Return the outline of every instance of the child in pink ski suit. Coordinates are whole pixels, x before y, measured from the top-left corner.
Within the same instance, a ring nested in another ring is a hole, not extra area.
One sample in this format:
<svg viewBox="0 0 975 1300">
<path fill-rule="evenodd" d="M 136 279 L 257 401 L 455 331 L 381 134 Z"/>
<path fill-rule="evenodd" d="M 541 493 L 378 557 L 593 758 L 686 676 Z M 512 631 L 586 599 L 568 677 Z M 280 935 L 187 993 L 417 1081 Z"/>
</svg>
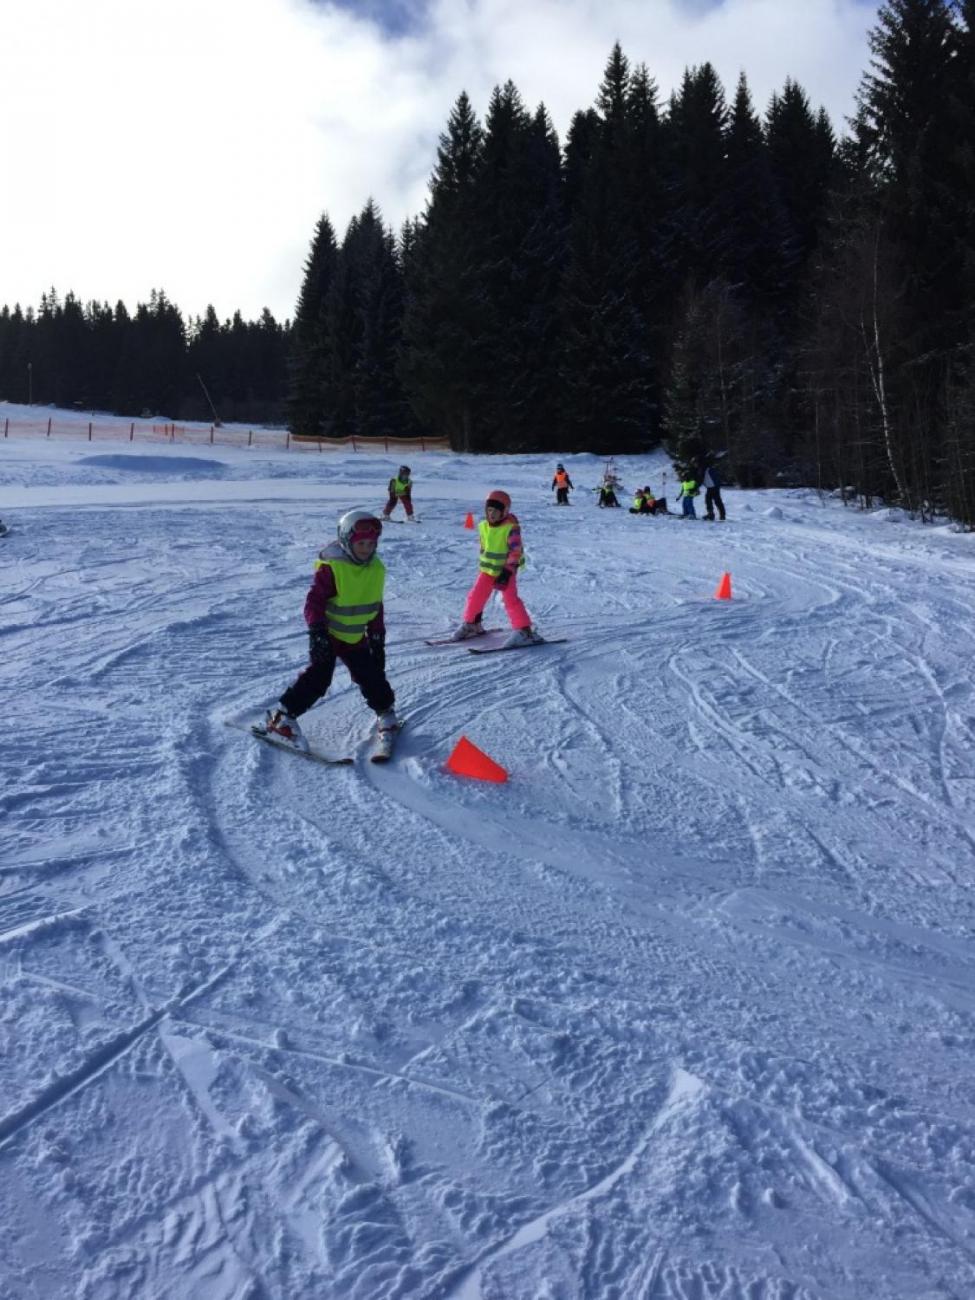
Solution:
<svg viewBox="0 0 975 1300">
<path fill-rule="evenodd" d="M 481 615 L 493 591 L 499 591 L 513 631 L 504 643 L 506 647 L 532 643 L 543 640 L 533 627 L 530 616 L 517 591 L 517 572 L 524 564 L 520 525 L 518 519 L 510 511 L 510 497 L 505 491 L 490 492 L 485 504 L 485 517 L 478 525 L 480 547 L 478 575 L 468 593 L 463 613 L 463 621 L 453 634 L 452 640 L 462 640 L 481 634 Z"/>
</svg>

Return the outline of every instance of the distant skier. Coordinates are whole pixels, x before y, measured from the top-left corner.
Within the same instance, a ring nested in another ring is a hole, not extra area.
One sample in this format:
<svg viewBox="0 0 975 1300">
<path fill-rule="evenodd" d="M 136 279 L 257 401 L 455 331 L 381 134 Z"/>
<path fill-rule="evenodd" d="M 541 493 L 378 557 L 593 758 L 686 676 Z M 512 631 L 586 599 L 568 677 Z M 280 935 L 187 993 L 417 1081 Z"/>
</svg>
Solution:
<svg viewBox="0 0 975 1300">
<path fill-rule="evenodd" d="M 382 520 L 389 519 L 398 502 L 402 502 L 408 521 L 415 522 L 411 497 L 412 485 L 410 466 L 403 465 L 398 468 L 397 475 L 389 480 L 388 489 L 388 499 L 382 513 Z"/>
<path fill-rule="evenodd" d="M 563 465 L 560 463 L 556 465 L 556 470 L 550 487 L 556 491 L 556 505 L 569 505 L 569 491 L 574 490 L 574 486 L 568 474 Z"/>
<path fill-rule="evenodd" d="M 616 495 L 613 484 L 609 481 L 604 481 L 598 489 L 599 493 L 598 506 L 603 507 L 619 507 L 619 501 Z"/>
<path fill-rule="evenodd" d="M 682 507 L 682 517 L 697 519 L 694 503 L 694 499 L 698 494 L 698 482 L 689 470 L 681 481 L 680 491 L 677 496 L 677 500 L 681 501 Z"/>
<path fill-rule="evenodd" d="M 705 520 L 714 521 L 716 508 L 720 522 L 726 520 L 726 514 L 724 504 L 721 497 L 721 491 L 722 481 L 713 461 L 709 459 L 705 462 L 701 478 L 705 491 Z"/>
<path fill-rule="evenodd" d="M 309 748 L 297 720 L 325 695 L 330 688 L 337 658 L 342 660 L 369 707 L 378 715 L 378 737 L 397 731 L 393 691 L 385 675 L 385 631 L 383 601 L 386 570 L 376 551 L 383 524 L 369 511 L 358 509 L 342 514 L 337 524 L 337 539 L 320 552 L 303 610 L 309 633 L 309 665 L 282 695 L 278 707 L 267 712 L 266 730 L 301 749 Z"/>
<path fill-rule="evenodd" d="M 498 490 L 491 493 L 485 502 L 485 517 L 478 525 L 480 547 L 478 575 L 468 593 L 463 613 L 463 620 L 450 638 L 457 642 L 479 635 L 481 615 L 493 591 L 500 591 L 503 603 L 513 630 L 504 643 L 505 648 L 537 643 L 544 640 L 532 625 L 531 618 L 517 591 L 517 572 L 525 564 L 519 520 L 510 512 L 511 498 L 506 492 Z"/>
<path fill-rule="evenodd" d="M 637 514 L 651 514 L 653 511 L 653 499 L 652 495 L 648 498 L 649 488 L 638 487 L 635 491 L 634 496 L 633 503 L 629 510 L 630 513 Z"/>
</svg>

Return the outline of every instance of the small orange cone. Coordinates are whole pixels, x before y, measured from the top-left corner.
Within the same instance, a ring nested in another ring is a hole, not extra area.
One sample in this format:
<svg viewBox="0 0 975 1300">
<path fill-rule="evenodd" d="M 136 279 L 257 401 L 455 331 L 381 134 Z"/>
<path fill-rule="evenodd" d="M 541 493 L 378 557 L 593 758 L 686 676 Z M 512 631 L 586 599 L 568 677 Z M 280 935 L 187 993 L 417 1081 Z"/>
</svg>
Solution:
<svg viewBox="0 0 975 1300">
<path fill-rule="evenodd" d="M 465 529 L 474 529 L 475 526 L 472 512 L 468 512 L 465 521 L 464 525 Z"/>
<path fill-rule="evenodd" d="M 496 783 L 505 783 L 508 779 L 508 772 L 462 735 L 454 748 L 446 763 L 446 769 L 458 775 Z"/>
<path fill-rule="evenodd" d="M 729 572 L 725 572 L 722 577 L 714 594 L 716 600 L 732 600 L 731 581 L 731 577 Z"/>
</svg>

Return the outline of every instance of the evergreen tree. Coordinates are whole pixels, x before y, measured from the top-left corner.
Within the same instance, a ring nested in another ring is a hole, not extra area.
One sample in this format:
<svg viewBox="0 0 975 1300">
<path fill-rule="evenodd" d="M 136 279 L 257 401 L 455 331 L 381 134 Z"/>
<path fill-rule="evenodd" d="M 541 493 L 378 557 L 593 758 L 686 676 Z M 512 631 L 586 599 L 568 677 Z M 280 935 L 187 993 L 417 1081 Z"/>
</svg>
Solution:
<svg viewBox="0 0 975 1300">
<path fill-rule="evenodd" d="M 489 448 L 496 436 L 481 413 L 488 378 L 482 352 L 487 313 L 484 285 L 484 247 L 482 215 L 478 205 L 477 177 L 482 165 L 483 131 L 465 91 L 459 96 L 440 141 L 426 211 L 415 232 L 407 282 L 400 373 L 411 406 L 421 423 L 435 433 L 448 436 L 454 449 L 471 451 Z"/>
<path fill-rule="evenodd" d="M 5 305 L 0 312 L 0 394 L 6 400 L 26 403 L 31 395 L 32 381 L 29 377 L 28 362 L 32 365 L 30 327 L 18 303 L 12 310 Z"/>
<path fill-rule="evenodd" d="M 556 424 L 553 393 L 556 369 L 558 284 L 564 258 L 564 222 L 561 209 L 559 143 L 543 105 L 531 118 L 512 82 L 494 90 L 486 119 L 482 165 L 477 176 L 476 191 L 483 233 L 483 288 L 485 304 L 482 361 L 486 374 L 481 414 L 493 440 L 504 436 L 506 447 L 514 449 L 537 445 Z"/>
<path fill-rule="evenodd" d="M 723 89 L 712 65 L 707 63 L 685 71 L 680 90 L 671 97 L 664 135 L 667 158 L 669 211 L 666 230 L 667 258 L 675 284 L 690 280 L 703 285 L 721 273 L 725 260 L 725 236 L 726 130 L 728 115 Z"/>
<path fill-rule="evenodd" d="M 772 176 L 796 241 L 800 264 L 804 266 L 816 245 L 828 198 L 833 168 L 833 142 L 832 131 L 825 113 L 813 114 L 807 95 L 800 85 L 789 77 L 781 94 L 773 94 L 766 116 L 766 136 Z"/>
<path fill-rule="evenodd" d="M 940 0 L 892 0 L 879 10 L 877 27 L 871 32 L 872 68 L 860 85 L 858 122 L 877 195 L 877 219 L 883 243 L 890 246 L 899 274 L 890 291 L 898 293 L 900 329 L 891 338 L 876 337 L 877 364 L 884 360 L 885 387 L 878 401 L 899 499 L 915 509 L 944 502 L 944 464 L 945 396 L 957 348 L 970 338 L 971 302 L 968 277 L 971 255 L 956 187 L 959 177 L 958 131 L 964 116 L 964 60 L 959 42 L 964 30 L 953 23 L 951 7 Z"/>
<path fill-rule="evenodd" d="M 762 312 L 778 316 L 787 304 L 797 264 L 797 247 L 774 179 L 761 123 L 754 111 L 746 77 L 743 72 L 739 79 L 726 133 L 727 164 L 724 215 L 726 226 L 724 273 L 743 302 Z"/>
<path fill-rule="evenodd" d="M 286 404 L 289 427 L 293 433 L 312 435 L 321 434 L 323 393 L 326 381 L 325 359 L 329 344 L 326 334 L 325 317 L 325 303 L 335 274 L 337 248 L 334 230 L 328 217 L 324 213 L 317 223 L 305 269 L 291 334 L 288 392 Z"/>
<path fill-rule="evenodd" d="M 640 451 L 655 441 L 655 385 L 644 304 L 647 261 L 642 257 L 633 185 L 637 144 L 646 143 L 633 128 L 633 107 L 647 107 L 633 94 L 628 62 L 617 44 L 611 53 L 597 97 L 597 129 L 581 179 L 581 187 L 570 211 L 567 265 L 562 287 L 560 391 L 563 444 L 571 449 Z M 577 119 L 577 138 L 584 138 L 582 123 Z"/>
<path fill-rule="evenodd" d="M 412 431 L 412 419 L 395 369 L 401 341 L 402 305 L 402 275 L 392 235 L 384 228 L 379 212 L 370 199 L 360 216 L 352 221 L 342 246 L 335 278 L 325 307 L 331 348 L 329 356 L 330 377 L 329 416 L 336 431 L 370 437 L 407 435 Z"/>
</svg>

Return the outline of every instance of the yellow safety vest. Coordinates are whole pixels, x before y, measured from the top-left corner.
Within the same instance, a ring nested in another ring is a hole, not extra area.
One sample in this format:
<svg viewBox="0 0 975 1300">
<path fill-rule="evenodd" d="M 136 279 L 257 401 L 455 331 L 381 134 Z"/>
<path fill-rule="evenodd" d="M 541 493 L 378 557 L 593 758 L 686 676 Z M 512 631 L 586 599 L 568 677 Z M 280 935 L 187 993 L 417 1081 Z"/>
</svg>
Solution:
<svg viewBox="0 0 975 1300">
<path fill-rule="evenodd" d="M 331 635 L 348 644 L 355 644 L 363 638 L 367 626 L 379 611 L 383 600 L 386 567 L 375 553 L 366 564 L 356 564 L 348 560 L 336 558 L 320 559 L 316 562 L 316 570 L 324 565 L 331 566 L 338 593 L 326 603 L 326 624 Z"/>
<path fill-rule="evenodd" d="M 480 545 L 479 570 L 496 578 L 505 567 L 509 556 L 508 539 L 513 528 L 517 526 L 516 522 L 509 519 L 497 525 L 491 525 L 486 519 L 479 522 Z M 525 561 L 522 554 L 518 568 L 524 567 Z"/>
<path fill-rule="evenodd" d="M 411 484 L 411 480 L 405 480 L 395 477 L 391 483 L 394 495 L 400 497 L 404 495 L 410 490 Z"/>
</svg>

